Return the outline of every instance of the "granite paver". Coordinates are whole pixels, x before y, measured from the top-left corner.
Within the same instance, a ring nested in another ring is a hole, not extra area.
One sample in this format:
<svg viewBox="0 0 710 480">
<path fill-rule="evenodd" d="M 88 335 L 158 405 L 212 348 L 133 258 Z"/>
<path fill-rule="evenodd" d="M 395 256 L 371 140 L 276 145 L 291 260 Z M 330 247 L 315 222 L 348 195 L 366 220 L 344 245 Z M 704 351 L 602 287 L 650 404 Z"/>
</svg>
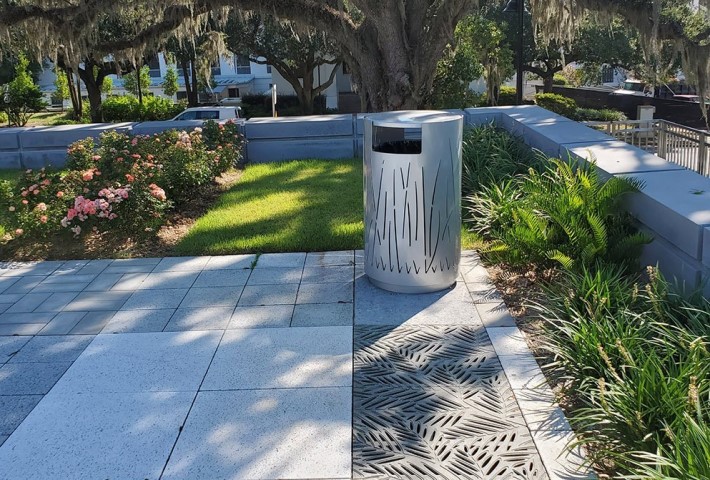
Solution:
<svg viewBox="0 0 710 480">
<path fill-rule="evenodd" d="M 0 466 L 0 479 L 130 478 L 197 479 L 232 478 L 413 478 L 427 471 L 426 478 L 570 478 L 568 468 L 580 464 L 575 452 L 557 457 L 572 433 L 524 340 L 475 253 L 463 252 L 459 281 L 449 289 L 426 295 L 393 294 L 372 286 L 364 275 L 363 251 L 233 255 L 0 264 Z"/>
</svg>

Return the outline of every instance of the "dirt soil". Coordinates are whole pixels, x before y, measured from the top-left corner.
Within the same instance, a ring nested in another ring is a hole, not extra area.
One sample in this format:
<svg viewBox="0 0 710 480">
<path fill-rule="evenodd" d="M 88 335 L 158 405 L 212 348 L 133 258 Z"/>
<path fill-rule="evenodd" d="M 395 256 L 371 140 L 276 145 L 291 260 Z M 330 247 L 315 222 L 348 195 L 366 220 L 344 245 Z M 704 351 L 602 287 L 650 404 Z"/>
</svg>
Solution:
<svg viewBox="0 0 710 480">
<path fill-rule="evenodd" d="M 0 260 L 24 261 L 78 259 L 114 258 L 157 257 L 170 256 L 174 248 L 194 224 L 215 202 L 219 196 L 237 182 L 241 176 L 243 170 L 232 170 L 215 179 L 214 183 L 203 188 L 195 198 L 169 214 L 166 222 L 154 236 L 134 237 L 117 237 L 117 232 L 107 232 L 88 235 L 81 240 L 75 240 L 66 234 L 58 235 L 45 241 L 24 242 L 19 239 L 5 244 L 0 239 Z"/>
</svg>

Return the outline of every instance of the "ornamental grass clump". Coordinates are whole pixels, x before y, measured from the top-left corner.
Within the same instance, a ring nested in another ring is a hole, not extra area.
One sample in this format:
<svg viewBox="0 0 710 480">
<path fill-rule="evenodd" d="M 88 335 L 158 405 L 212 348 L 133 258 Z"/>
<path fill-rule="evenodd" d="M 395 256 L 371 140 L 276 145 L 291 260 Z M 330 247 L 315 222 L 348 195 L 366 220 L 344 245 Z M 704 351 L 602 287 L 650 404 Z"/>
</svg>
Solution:
<svg viewBox="0 0 710 480">
<path fill-rule="evenodd" d="M 199 189 L 241 161 L 243 140 L 233 122 L 220 125 L 208 121 L 204 128 L 197 128 L 191 132 L 168 131 L 149 136 L 133 136 L 113 131 L 102 134 L 98 140 L 89 138 L 73 143 L 68 150 L 67 169 L 61 172 L 27 171 L 16 187 L 6 183 L 0 190 L 0 200 L 13 236 L 46 236 L 61 230 L 70 231 L 77 237 L 86 232 L 107 231 L 130 235 L 153 232 L 164 223 L 166 212 L 199 194 Z"/>
<path fill-rule="evenodd" d="M 617 478 L 692 479 L 710 478 L 710 446 L 707 442 L 710 430 L 710 301 L 699 295 L 680 295 L 651 267 L 644 284 L 639 278 L 624 276 L 619 266 L 597 265 L 593 269 L 567 273 L 547 289 L 547 301 L 530 307 L 545 324 L 544 348 L 554 359 L 544 367 L 575 403 L 569 418 L 577 433 L 578 442 L 586 447 L 590 459 L 600 465 L 613 465 Z"/>
<path fill-rule="evenodd" d="M 540 169 L 543 163 L 543 159 L 540 153 L 532 150 L 523 142 L 506 131 L 490 124 L 468 129 L 464 132 L 463 138 L 462 173 L 462 192 L 464 196 L 476 193 L 482 188 L 496 184 L 509 177 L 527 172 L 529 168 Z"/>
</svg>

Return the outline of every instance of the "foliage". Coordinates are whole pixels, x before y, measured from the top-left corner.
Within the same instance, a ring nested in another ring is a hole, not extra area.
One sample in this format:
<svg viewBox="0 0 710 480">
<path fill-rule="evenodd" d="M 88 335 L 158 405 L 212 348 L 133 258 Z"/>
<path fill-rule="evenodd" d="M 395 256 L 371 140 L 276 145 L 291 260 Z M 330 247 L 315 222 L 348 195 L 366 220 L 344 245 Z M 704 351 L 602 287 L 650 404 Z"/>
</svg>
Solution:
<svg viewBox="0 0 710 480">
<path fill-rule="evenodd" d="M 69 99 L 70 95 L 69 87 L 67 77 L 64 71 L 60 70 L 55 67 L 53 71 L 55 77 L 54 82 L 55 91 L 52 96 L 58 103 L 63 103 L 64 100 Z"/>
<path fill-rule="evenodd" d="M 479 192 L 482 187 L 498 183 L 503 180 L 519 174 L 526 173 L 529 167 L 540 168 L 540 157 L 533 152 L 524 142 L 505 131 L 498 128 L 491 124 L 468 129 L 464 133 L 463 139 L 462 186 L 462 196 L 466 196 Z"/>
<path fill-rule="evenodd" d="M 513 52 L 505 41 L 505 32 L 501 23 L 485 15 L 476 15 L 467 20 L 472 23 L 466 25 L 472 36 L 472 50 L 477 53 L 478 61 L 483 67 L 483 75 L 486 81 L 486 91 L 489 105 L 503 105 L 509 103 L 500 103 L 507 100 L 506 98 L 500 99 L 501 84 L 514 74 Z"/>
<path fill-rule="evenodd" d="M 516 91 L 515 87 L 507 86 L 501 86 L 499 90 L 499 94 L 498 98 L 497 105 L 503 106 L 508 105 L 515 105 L 517 101 Z"/>
<path fill-rule="evenodd" d="M 64 188 L 59 173 L 46 171 L 43 167 L 40 171 L 27 170 L 23 175 L 16 186 L 9 182 L 3 180 L 0 189 L 0 206 L 9 218 L 10 233 L 17 237 L 28 234 L 42 237 L 55 230 L 63 214 L 62 204 L 57 197 Z"/>
<path fill-rule="evenodd" d="M 570 85 L 570 83 L 568 79 L 563 75 L 559 73 L 555 73 L 553 77 L 553 83 L 554 85 L 565 86 Z"/>
<path fill-rule="evenodd" d="M 552 93 L 539 93 L 535 95 L 535 103 L 541 107 L 563 116 L 570 118 L 573 118 L 577 109 L 577 104 L 573 99 Z"/>
<path fill-rule="evenodd" d="M 335 81 L 341 58 L 341 52 L 332 38 L 321 29 L 310 28 L 268 15 L 249 14 L 242 12 L 232 16 L 226 26 L 227 44 L 230 50 L 248 57 L 252 62 L 272 65 L 291 86 L 299 100 L 300 114 L 307 115 L 314 113 L 314 100 L 325 92 Z M 321 66 L 329 65 L 333 68 L 327 76 L 320 77 Z M 319 73 L 317 79 L 314 72 L 316 68 Z"/>
<path fill-rule="evenodd" d="M 646 285 L 624 276 L 620 267 L 598 265 L 593 269 L 577 273 L 568 272 L 557 285 L 548 287 L 547 302 L 533 307 L 545 324 L 544 348 L 554 355 L 555 361 L 547 366 L 549 373 L 560 379 L 577 400 L 579 407 L 573 411 L 571 421 L 592 460 L 614 464 L 621 478 L 649 479 L 706 479 L 710 473 L 710 435 L 710 310 L 710 301 L 699 295 L 678 295 L 654 268 L 650 268 Z"/>
<path fill-rule="evenodd" d="M 107 95 L 111 93 L 113 89 L 113 81 L 111 77 L 107 76 L 105 77 L 104 77 L 100 87 L 101 93 L 105 94 Z"/>
<path fill-rule="evenodd" d="M 434 108 L 465 108 L 473 106 L 479 101 L 476 94 L 470 90 L 469 85 L 483 75 L 483 66 L 480 62 L 474 39 L 481 33 L 475 30 L 476 25 L 473 16 L 469 16 L 459 23 L 456 29 L 454 37 L 454 45 L 449 45 L 442 58 L 438 63 L 436 76 L 434 80 L 431 103 Z"/>
<path fill-rule="evenodd" d="M 177 72 L 173 66 L 170 66 L 167 70 L 162 83 L 163 92 L 166 96 L 171 97 L 175 95 L 179 91 L 178 77 Z"/>
<path fill-rule="evenodd" d="M 627 214 L 623 213 L 621 202 L 624 194 L 637 191 L 640 184 L 633 180 L 614 177 L 605 182 L 601 181 L 595 165 L 585 163 L 578 165 L 550 158 L 549 165 L 540 173 L 531 168 L 528 174 L 485 189 L 466 198 L 472 230 L 486 235 L 493 240 L 494 249 L 487 254 L 492 258 L 516 264 L 536 263 L 561 265 L 564 269 L 573 270 L 592 265 L 598 261 L 614 262 L 631 267 L 637 262 L 641 247 L 650 241 L 645 234 L 635 233 Z"/>
<path fill-rule="evenodd" d="M 599 109 L 577 108 L 572 117 L 574 120 L 583 121 L 623 121 L 628 119 L 623 112 L 611 109 Z"/>
<path fill-rule="evenodd" d="M 129 95 L 110 97 L 104 100 L 102 108 L 105 120 L 111 122 L 169 120 L 185 109 L 184 103 L 174 104 L 172 100 L 167 98 L 151 96 L 145 96 L 143 104 L 139 103 L 137 98 Z"/>
<path fill-rule="evenodd" d="M 140 90 L 144 98 L 149 91 L 149 90 L 151 84 L 150 71 L 149 65 L 145 65 L 139 69 L 139 74 L 135 71 L 126 74 L 122 76 L 123 84 L 125 90 L 133 95 L 137 96 L 139 92 L 139 86 L 138 81 L 140 78 Z"/>
<path fill-rule="evenodd" d="M 2 104 L 11 124 L 17 126 L 25 126 L 33 113 L 43 109 L 46 105 L 43 100 L 43 96 L 39 88 L 34 82 L 29 69 L 29 61 L 24 55 L 20 54 L 15 69 L 15 76 L 13 80 L 5 85 L 5 100 Z"/>
<path fill-rule="evenodd" d="M 77 236 L 89 231 L 109 231 L 122 234 L 135 235 L 154 232 L 164 222 L 165 214 L 175 203 L 179 204 L 199 193 L 199 188 L 242 160 L 243 139 L 233 121 L 220 126 L 213 122 L 206 122 L 204 131 L 198 128 L 189 133 L 172 130 L 151 136 L 133 136 L 113 131 L 102 134 L 98 141 L 89 138 L 73 143 L 68 150 L 67 171 L 57 172 L 28 170 L 16 185 L 0 181 L 0 210 L 7 213 L 5 223 L 14 237 L 42 237 L 69 229 Z"/>
<path fill-rule="evenodd" d="M 8 118 L 7 114 L 3 111 L 0 111 L 0 125 L 5 124 L 8 122 Z"/>
</svg>

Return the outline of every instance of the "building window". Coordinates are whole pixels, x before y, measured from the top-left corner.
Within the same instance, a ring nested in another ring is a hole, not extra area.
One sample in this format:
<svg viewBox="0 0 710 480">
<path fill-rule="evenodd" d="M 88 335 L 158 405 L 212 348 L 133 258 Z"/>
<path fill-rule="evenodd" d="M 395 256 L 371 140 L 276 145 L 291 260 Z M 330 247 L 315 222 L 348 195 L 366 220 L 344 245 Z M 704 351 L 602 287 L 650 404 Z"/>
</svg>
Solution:
<svg viewBox="0 0 710 480">
<path fill-rule="evenodd" d="M 212 62 L 211 69 L 211 75 L 214 76 L 221 75 L 221 70 L 220 61 L 219 57 L 214 61 Z"/>
<path fill-rule="evenodd" d="M 267 73 L 270 74 L 272 73 L 272 67 L 271 65 L 267 65 L 266 68 Z"/>
<path fill-rule="evenodd" d="M 614 81 L 614 68 L 608 65 L 604 65 L 602 68 L 602 73 L 601 71 L 602 79 L 602 83 L 613 83 Z"/>
<path fill-rule="evenodd" d="M 150 68 L 149 75 L 149 76 L 153 78 L 157 78 L 161 77 L 160 64 L 158 56 L 155 56 L 151 58 L 152 59 L 148 62 L 149 70 Z"/>
<path fill-rule="evenodd" d="M 230 87 L 229 89 L 228 87 L 228 97 L 231 98 L 236 98 L 240 97 L 240 93 L 239 88 Z"/>
<path fill-rule="evenodd" d="M 244 55 L 235 55 L 235 62 L 237 74 L 251 74 L 251 64 L 248 56 Z"/>
</svg>

